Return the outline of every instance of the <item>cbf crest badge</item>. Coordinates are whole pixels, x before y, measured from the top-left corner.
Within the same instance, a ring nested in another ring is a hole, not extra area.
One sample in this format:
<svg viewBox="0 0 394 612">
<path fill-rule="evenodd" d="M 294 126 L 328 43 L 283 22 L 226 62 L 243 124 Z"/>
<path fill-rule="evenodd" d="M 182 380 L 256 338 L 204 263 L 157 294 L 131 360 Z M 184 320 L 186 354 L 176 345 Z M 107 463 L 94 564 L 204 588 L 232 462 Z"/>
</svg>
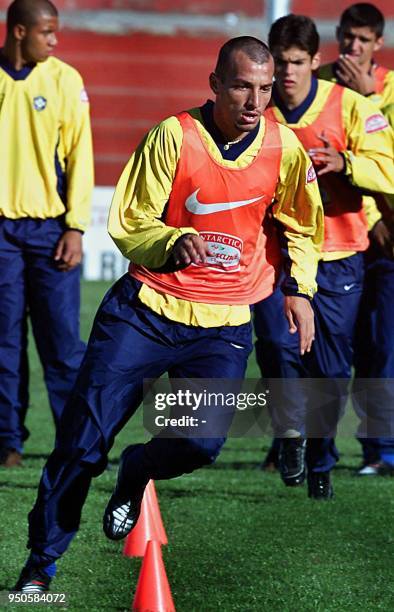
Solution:
<svg viewBox="0 0 394 612">
<path fill-rule="evenodd" d="M 44 110 L 46 108 L 47 102 L 46 98 L 45 98 L 42 96 L 35 96 L 33 100 L 33 105 L 35 109 L 35 110 L 40 111 Z"/>
</svg>

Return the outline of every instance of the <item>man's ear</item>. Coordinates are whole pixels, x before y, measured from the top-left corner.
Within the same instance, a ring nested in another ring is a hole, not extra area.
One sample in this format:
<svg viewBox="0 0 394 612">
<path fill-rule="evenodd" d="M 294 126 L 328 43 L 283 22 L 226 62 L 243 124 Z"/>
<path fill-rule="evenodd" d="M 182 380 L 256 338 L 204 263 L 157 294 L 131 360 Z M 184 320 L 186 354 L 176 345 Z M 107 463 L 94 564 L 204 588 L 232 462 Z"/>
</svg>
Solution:
<svg viewBox="0 0 394 612">
<path fill-rule="evenodd" d="M 312 70 L 315 71 L 318 69 L 321 63 L 321 56 L 320 52 L 319 52 L 315 54 L 312 59 L 311 66 Z"/>
<path fill-rule="evenodd" d="M 374 45 L 374 52 L 375 52 L 379 51 L 382 47 L 384 43 L 384 39 L 382 35 L 381 37 L 377 38 Z"/>
<path fill-rule="evenodd" d="M 209 81 L 210 87 L 212 91 L 215 95 L 218 94 L 219 88 L 219 84 L 218 82 L 219 80 L 216 74 L 212 72 L 209 77 Z"/>
<path fill-rule="evenodd" d="M 25 38 L 27 31 L 27 27 L 21 24 L 16 24 L 13 29 L 13 33 L 15 40 L 20 41 L 21 41 Z"/>
</svg>

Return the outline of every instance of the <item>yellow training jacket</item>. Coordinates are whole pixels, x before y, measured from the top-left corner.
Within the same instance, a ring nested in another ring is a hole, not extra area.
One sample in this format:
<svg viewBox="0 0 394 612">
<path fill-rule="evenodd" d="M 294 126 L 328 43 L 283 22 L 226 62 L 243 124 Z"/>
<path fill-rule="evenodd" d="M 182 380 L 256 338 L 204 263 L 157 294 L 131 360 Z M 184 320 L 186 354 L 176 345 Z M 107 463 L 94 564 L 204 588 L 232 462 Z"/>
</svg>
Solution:
<svg viewBox="0 0 394 612">
<path fill-rule="evenodd" d="M 124 170 L 117 186 L 110 210 L 108 231 L 123 254 L 134 263 L 154 268 L 162 266 L 166 261 L 176 240 L 185 233 L 195 232 L 194 228 L 175 228 L 166 226 L 161 219 L 172 188 L 182 145 L 183 133 L 177 117 L 170 117 L 151 130 L 131 158 Z M 307 178 L 311 163 L 301 144 L 292 132 L 280 125 L 280 134 L 283 146 L 280 174 L 273 210 L 274 217 L 283 224 L 291 265 L 291 276 L 296 280 L 300 293 L 312 296 L 316 288 L 315 277 L 319 252 L 323 237 L 323 217 L 321 201 L 316 181 L 308 183 Z M 250 320 L 249 306 L 226 306 L 188 302 L 158 293 L 143 284 L 139 298 L 153 310 L 171 319 L 188 324 L 206 327 L 225 325 L 237 325 Z M 265 130 L 265 119 L 261 120 L 259 133 L 249 147 L 234 161 L 224 160 L 211 136 L 204 127 L 199 109 L 190 111 L 210 153 L 218 163 L 230 168 L 242 168 L 251 163 L 261 146 Z"/>
<path fill-rule="evenodd" d="M 93 183 L 93 160 L 88 98 L 78 71 L 52 56 L 44 62 L 36 64 L 24 80 L 16 80 L 0 65 L 0 215 L 13 219 L 27 217 L 43 219 L 65 215 L 66 226 L 84 231 L 89 223 L 91 198 Z"/>
</svg>

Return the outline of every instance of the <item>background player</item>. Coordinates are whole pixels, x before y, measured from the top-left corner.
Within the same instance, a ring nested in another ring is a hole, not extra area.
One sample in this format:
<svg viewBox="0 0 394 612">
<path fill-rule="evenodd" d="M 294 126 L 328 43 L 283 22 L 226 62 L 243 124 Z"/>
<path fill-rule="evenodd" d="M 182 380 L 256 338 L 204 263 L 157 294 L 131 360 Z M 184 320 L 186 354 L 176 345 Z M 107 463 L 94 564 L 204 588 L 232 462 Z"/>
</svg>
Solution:
<svg viewBox="0 0 394 612">
<path fill-rule="evenodd" d="M 6 40 L 0 54 L 0 254 L 0 460 L 3 466 L 10 467 L 21 462 L 23 414 L 27 402 L 26 347 L 26 319 L 28 310 L 38 351 L 42 364 L 52 412 L 57 424 L 75 379 L 84 351 L 84 345 L 79 336 L 79 298 L 80 264 L 82 253 L 82 234 L 88 223 L 93 179 L 92 151 L 88 101 L 80 75 L 71 67 L 51 56 L 57 44 L 58 15 L 56 7 L 47 0 L 16 0 L 8 7 Z"/>
<path fill-rule="evenodd" d="M 392 133 L 386 121 L 373 104 L 355 92 L 315 78 L 312 73 L 319 67 L 319 37 L 314 23 L 308 17 L 289 15 L 276 21 L 270 29 L 269 44 L 275 59 L 275 81 L 271 106 L 266 112 L 269 117 L 290 126 L 310 153 L 316 169 L 325 212 L 325 238 L 317 275 L 318 291 L 313 300 L 316 325 L 316 338 L 310 354 L 301 357 L 297 349 L 297 339 L 289 333 L 280 308 L 284 296 L 278 290 L 270 297 L 255 306 L 256 352 L 264 376 L 282 378 L 310 377 L 330 380 L 326 390 L 338 389 L 331 404 L 322 408 L 314 405 L 312 432 L 307 444 L 308 496 L 318 499 L 330 499 L 333 494 L 329 473 L 338 458 L 333 438 L 338 416 L 346 398 L 347 383 L 350 378 L 353 358 L 352 339 L 362 290 L 363 272 L 363 258 L 361 254 L 368 246 L 368 224 L 359 189 L 375 191 L 393 192 L 392 159 Z M 285 405 L 277 419 L 276 429 L 284 436 L 280 458 L 281 475 L 287 485 L 300 485 L 304 478 L 304 456 L 305 408 L 306 399 L 299 388 L 298 394 L 287 379 Z"/>
<path fill-rule="evenodd" d="M 364 384 L 362 379 L 394 379 L 394 302 L 393 215 L 384 199 L 380 198 L 379 205 L 384 215 L 375 216 L 375 222 L 370 232 L 371 244 L 365 255 L 365 273 L 364 286 L 355 338 L 355 352 L 354 356 L 355 374 L 353 404 L 361 419 L 358 438 L 363 448 L 363 464 L 358 473 L 362 475 L 377 475 L 394 469 L 394 420 L 393 416 L 394 396 L 393 382 L 388 382 L 372 389 Z M 349 7 L 342 13 L 337 31 L 340 55 L 335 62 L 322 67 L 319 72 L 319 77 L 345 85 L 365 96 L 383 112 L 393 128 L 394 120 L 394 71 L 377 64 L 373 55 L 383 46 L 384 17 L 380 10 L 372 4 L 358 3 Z M 371 206 L 370 198 L 365 198 L 364 205 Z"/>
</svg>

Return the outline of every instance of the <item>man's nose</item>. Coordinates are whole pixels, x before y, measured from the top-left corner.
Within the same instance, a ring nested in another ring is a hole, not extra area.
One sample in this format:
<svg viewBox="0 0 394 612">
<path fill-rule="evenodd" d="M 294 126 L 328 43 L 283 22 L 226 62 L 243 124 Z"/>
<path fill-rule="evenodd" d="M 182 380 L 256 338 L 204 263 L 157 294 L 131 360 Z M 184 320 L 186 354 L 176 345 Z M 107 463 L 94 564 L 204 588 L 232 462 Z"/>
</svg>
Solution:
<svg viewBox="0 0 394 612">
<path fill-rule="evenodd" d="M 285 63 L 284 72 L 285 76 L 291 76 L 293 72 L 293 67 L 291 63 L 290 62 L 286 64 Z"/>
<path fill-rule="evenodd" d="M 351 42 L 350 47 L 351 51 L 355 51 L 359 50 L 360 46 L 360 41 L 356 38 L 354 38 Z"/>
<path fill-rule="evenodd" d="M 260 103 L 260 98 L 261 94 L 259 89 L 255 89 L 257 90 L 252 89 L 250 92 L 248 99 L 248 107 L 251 108 L 258 108 Z"/>
</svg>

